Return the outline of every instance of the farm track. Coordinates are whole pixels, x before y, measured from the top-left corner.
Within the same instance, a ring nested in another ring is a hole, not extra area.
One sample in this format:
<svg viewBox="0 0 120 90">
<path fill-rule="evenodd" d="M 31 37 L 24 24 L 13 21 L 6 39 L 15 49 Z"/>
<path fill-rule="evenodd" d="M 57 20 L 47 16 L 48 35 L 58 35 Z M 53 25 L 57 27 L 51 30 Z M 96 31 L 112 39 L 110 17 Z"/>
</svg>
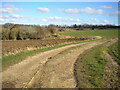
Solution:
<svg viewBox="0 0 120 90">
<path fill-rule="evenodd" d="M 97 41 L 88 42 L 74 45 L 71 45 L 48 51 L 38 54 L 35 56 L 30 57 L 27 59 L 21 62 L 10 67 L 10 68 L 3 72 L 3 88 L 62 88 L 60 87 L 67 88 L 75 88 L 76 86 L 76 82 L 74 76 L 74 64 L 78 56 L 84 52 L 85 51 L 97 45 L 104 44 L 102 43 L 108 42 L 108 40 L 102 41 L 99 40 Z"/>
</svg>

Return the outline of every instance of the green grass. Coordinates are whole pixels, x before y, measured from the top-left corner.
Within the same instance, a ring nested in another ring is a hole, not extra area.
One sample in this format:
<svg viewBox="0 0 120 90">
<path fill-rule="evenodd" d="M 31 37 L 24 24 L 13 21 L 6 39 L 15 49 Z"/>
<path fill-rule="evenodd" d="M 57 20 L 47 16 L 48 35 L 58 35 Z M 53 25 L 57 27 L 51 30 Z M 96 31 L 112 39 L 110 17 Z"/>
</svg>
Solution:
<svg viewBox="0 0 120 90">
<path fill-rule="evenodd" d="M 87 74 L 91 76 L 92 77 L 89 77 L 87 78 L 91 84 L 92 84 L 96 87 L 102 87 L 103 85 L 102 86 L 103 82 L 102 77 L 103 77 L 104 69 L 105 66 L 107 61 L 101 57 L 101 55 L 104 49 L 102 46 L 101 48 L 97 48 L 91 51 L 86 55 L 85 54 L 84 60 L 86 64 L 86 68 Z"/>
<path fill-rule="evenodd" d="M 65 46 L 73 44 L 84 43 L 84 42 L 97 41 L 95 40 L 88 40 L 90 41 L 87 40 L 85 41 L 80 41 L 73 43 L 66 44 L 60 45 L 56 45 L 52 47 L 42 48 L 34 50 L 26 51 L 21 52 L 13 55 L 6 56 L 2 56 L 2 66 L 3 70 L 7 69 L 8 67 L 12 65 L 20 62 L 30 56 L 32 56 L 38 54 L 38 53 L 50 50 Z"/>
<path fill-rule="evenodd" d="M 107 61 L 108 60 L 105 60 L 102 56 L 103 51 L 107 50 L 106 49 L 106 48 L 102 46 L 98 46 L 93 48 L 92 49 L 82 56 L 82 59 L 80 56 L 77 61 L 76 65 L 75 69 L 76 68 L 77 77 L 78 81 L 78 87 L 83 87 L 81 86 L 92 88 L 92 87 L 97 88 L 102 88 L 103 86 L 104 81 L 103 80 L 102 78 L 104 73 L 104 69 L 106 65 Z M 82 73 L 83 77 L 80 75 Z M 81 70 L 82 70 L 84 71 L 81 72 Z M 82 85 L 83 84 L 85 85 Z"/>
<path fill-rule="evenodd" d="M 120 50 L 118 50 L 118 42 L 115 43 L 110 46 L 109 47 L 108 51 L 109 53 L 116 62 L 120 65 Z"/>
<path fill-rule="evenodd" d="M 100 36 L 113 37 L 118 37 L 118 30 L 116 29 L 112 29 L 110 30 L 96 30 L 92 31 L 88 30 L 80 31 L 70 31 L 62 32 L 59 34 L 65 36 L 78 37 L 83 37 L 96 36 Z"/>
</svg>

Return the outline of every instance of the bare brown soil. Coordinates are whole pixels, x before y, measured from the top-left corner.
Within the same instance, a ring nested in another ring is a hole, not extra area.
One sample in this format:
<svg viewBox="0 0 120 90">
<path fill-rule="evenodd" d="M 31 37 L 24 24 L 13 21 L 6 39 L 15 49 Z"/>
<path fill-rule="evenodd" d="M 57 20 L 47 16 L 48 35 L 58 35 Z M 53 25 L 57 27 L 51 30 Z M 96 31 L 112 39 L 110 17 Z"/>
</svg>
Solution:
<svg viewBox="0 0 120 90">
<path fill-rule="evenodd" d="M 18 53 L 22 51 L 29 50 L 34 50 L 40 48 L 48 47 L 56 45 L 64 44 L 71 43 L 78 41 L 89 40 L 94 38 L 69 38 L 67 39 L 52 39 L 38 40 L 23 40 L 9 41 L 2 41 L 2 55 L 9 55 Z M 99 37 L 96 37 L 93 39 L 97 38 Z"/>
<path fill-rule="evenodd" d="M 97 45 L 99 45 L 104 43 L 107 41 L 91 41 L 93 42 L 89 42 L 73 45 L 71 45 L 48 51 L 35 55 L 37 56 L 32 56 L 25 60 L 21 62 L 10 67 L 10 68 L 3 72 L 3 88 L 75 88 L 76 86 L 76 82 L 74 76 L 74 64 L 78 56 L 84 52 L 85 51 Z"/>
</svg>

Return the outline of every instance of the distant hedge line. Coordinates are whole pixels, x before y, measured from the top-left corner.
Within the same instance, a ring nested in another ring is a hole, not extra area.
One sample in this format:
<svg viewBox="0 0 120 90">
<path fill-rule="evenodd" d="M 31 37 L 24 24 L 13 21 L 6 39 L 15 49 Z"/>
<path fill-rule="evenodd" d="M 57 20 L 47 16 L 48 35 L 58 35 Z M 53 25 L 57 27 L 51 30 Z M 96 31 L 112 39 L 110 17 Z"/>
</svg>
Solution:
<svg viewBox="0 0 120 90">
<path fill-rule="evenodd" d="M 9 23 L 2 25 L 2 38 L 1 36 L 2 40 L 19 40 L 34 39 L 41 39 L 55 35 L 57 32 L 57 27 L 56 29 L 55 25 L 49 25 L 48 27 L 44 27 L 37 25 L 26 25 L 14 24 Z"/>
</svg>

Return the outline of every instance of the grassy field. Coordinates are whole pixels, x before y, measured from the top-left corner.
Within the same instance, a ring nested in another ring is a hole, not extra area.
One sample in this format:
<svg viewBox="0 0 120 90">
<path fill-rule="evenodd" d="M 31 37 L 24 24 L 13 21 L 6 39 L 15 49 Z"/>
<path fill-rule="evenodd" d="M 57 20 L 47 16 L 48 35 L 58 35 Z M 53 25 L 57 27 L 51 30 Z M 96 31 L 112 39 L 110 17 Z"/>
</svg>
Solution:
<svg viewBox="0 0 120 90">
<path fill-rule="evenodd" d="M 118 50 L 118 42 L 117 42 L 113 44 L 109 47 L 108 51 L 109 53 L 118 64 L 120 65 L 120 51 L 119 53 L 120 50 Z"/>
<path fill-rule="evenodd" d="M 105 59 L 104 55 L 103 57 L 103 52 L 106 51 L 106 52 L 109 51 L 111 55 L 112 57 L 113 55 L 114 60 L 116 60 L 120 65 L 120 57 L 118 55 L 117 43 L 112 44 L 110 47 L 103 46 L 105 45 L 100 45 L 96 47 L 92 48 L 92 49 L 85 52 L 84 53 L 82 56 L 78 57 L 78 58 L 75 64 L 75 73 L 74 73 L 76 77 L 77 83 L 77 87 L 82 88 L 102 88 L 109 87 L 110 84 L 112 88 L 116 88 L 118 87 L 118 83 L 119 83 L 117 80 L 118 75 L 114 72 L 117 71 L 118 74 L 118 69 L 116 70 L 114 71 L 115 67 L 114 69 L 113 68 L 109 68 L 109 71 L 112 71 L 108 73 L 109 72 L 105 71 L 105 67 L 108 65 L 110 67 L 114 67 L 114 66 L 111 65 L 111 66 L 107 64 L 109 62 L 110 64 L 110 60 L 109 59 Z M 108 79 L 106 80 L 105 81 L 105 76 Z"/>
<path fill-rule="evenodd" d="M 102 53 L 102 52 L 106 50 L 106 48 L 99 46 L 100 47 L 96 47 L 87 52 L 84 53 L 87 53 L 82 56 L 84 57 L 78 57 L 78 59 L 75 65 L 75 69 L 76 71 L 75 76 L 77 77 L 78 83 L 78 87 L 82 87 L 93 88 L 102 88 L 103 86 L 103 81 L 102 77 L 104 73 L 104 68 L 107 62 L 104 58 L 103 59 L 101 55 Z"/>
<path fill-rule="evenodd" d="M 113 37 L 118 37 L 118 30 L 114 29 L 110 29 L 112 30 L 96 30 L 92 31 L 88 30 L 80 31 L 71 31 L 61 32 L 60 35 L 62 35 L 74 37 L 85 37 L 96 36 L 100 36 Z"/>
<path fill-rule="evenodd" d="M 73 44 L 84 43 L 85 42 L 96 41 L 94 40 L 87 40 L 83 41 L 79 41 L 74 43 L 65 44 L 61 45 L 57 45 L 50 47 L 37 49 L 35 50 L 24 51 L 13 55 L 6 56 L 2 56 L 2 67 L 3 71 L 8 68 L 8 67 L 12 65 L 20 62 L 30 56 L 32 56 L 38 54 L 38 53 L 50 50 L 65 46 Z"/>
</svg>

